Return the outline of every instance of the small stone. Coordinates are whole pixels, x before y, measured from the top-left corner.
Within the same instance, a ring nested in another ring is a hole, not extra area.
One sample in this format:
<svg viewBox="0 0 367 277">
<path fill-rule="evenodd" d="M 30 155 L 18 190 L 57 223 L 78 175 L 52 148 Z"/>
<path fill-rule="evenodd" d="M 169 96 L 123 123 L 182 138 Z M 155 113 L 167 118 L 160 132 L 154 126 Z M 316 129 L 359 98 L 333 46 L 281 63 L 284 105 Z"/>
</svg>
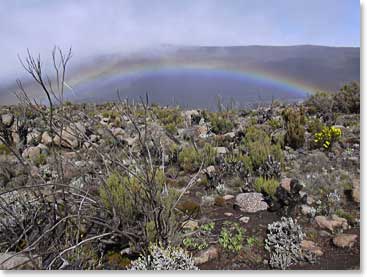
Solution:
<svg viewBox="0 0 367 277">
<path fill-rule="evenodd" d="M 219 251 L 217 247 L 215 246 L 210 246 L 208 249 L 200 251 L 194 258 L 194 261 L 195 265 L 200 265 L 208 262 L 217 258 L 219 254 Z"/>
<path fill-rule="evenodd" d="M 27 158 L 33 161 L 37 159 L 41 153 L 41 149 L 40 148 L 31 146 L 31 147 L 26 148 L 23 152 L 22 155 L 23 158 L 27 159 Z"/>
<path fill-rule="evenodd" d="M 223 199 L 226 201 L 230 200 L 234 198 L 234 195 L 227 194 L 229 195 L 225 195 L 224 194 Z"/>
<path fill-rule="evenodd" d="M 232 213 L 227 212 L 223 214 L 228 217 L 234 216 L 233 215 L 233 213 Z"/>
<path fill-rule="evenodd" d="M 224 137 L 232 139 L 235 138 L 236 134 L 235 136 L 235 132 L 231 132 L 224 134 Z"/>
<path fill-rule="evenodd" d="M 316 213 L 316 210 L 314 208 L 307 205 L 301 205 L 301 212 L 302 214 L 307 216 L 314 217 Z"/>
<path fill-rule="evenodd" d="M 7 127 L 9 127 L 13 124 L 14 120 L 14 116 L 11 114 L 4 114 L 1 116 L 1 120 L 3 124 Z"/>
<path fill-rule="evenodd" d="M 41 141 L 44 145 L 49 146 L 52 144 L 52 137 L 47 133 L 49 132 L 45 132 L 42 134 Z"/>
<path fill-rule="evenodd" d="M 286 191 L 290 192 L 290 184 L 292 179 L 290 178 L 286 178 L 282 179 L 281 183 L 281 187 L 283 187 Z"/>
<path fill-rule="evenodd" d="M 359 203 L 360 203 L 360 180 L 358 179 L 353 179 L 352 195 L 354 202 Z"/>
<path fill-rule="evenodd" d="M 215 147 L 215 148 L 217 155 L 225 155 L 228 151 L 229 150 L 225 147 Z"/>
<path fill-rule="evenodd" d="M 323 254 L 323 253 L 322 249 L 318 246 L 317 246 L 315 242 L 308 240 L 303 240 L 300 245 L 303 250 L 308 251 L 316 255 L 317 256 L 322 256 Z"/>
<path fill-rule="evenodd" d="M 335 246 L 342 248 L 352 248 L 355 243 L 358 237 L 356 234 L 341 234 L 334 237 L 333 242 Z"/>
<path fill-rule="evenodd" d="M 190 220 L 188 220 L 184 222 L 183 221 L 182 226 L 184 229 L 193 230 L 197 229 L 199 226 L 198 221 Z"/>
<path fill-rule="evenodd" d="M 210 176 L 214 176 L 212 175 L 214 174 L 216 170 L 214 166 L 210 166 L 208 167 L 203 171 Z"/>
<path fill-rule="evenodd" d="M 251 217 L 244 216 L 240 218 L 239 221 L 246 224 L 247 223 L 249 222 L 250 218 Z"/>
</svg>

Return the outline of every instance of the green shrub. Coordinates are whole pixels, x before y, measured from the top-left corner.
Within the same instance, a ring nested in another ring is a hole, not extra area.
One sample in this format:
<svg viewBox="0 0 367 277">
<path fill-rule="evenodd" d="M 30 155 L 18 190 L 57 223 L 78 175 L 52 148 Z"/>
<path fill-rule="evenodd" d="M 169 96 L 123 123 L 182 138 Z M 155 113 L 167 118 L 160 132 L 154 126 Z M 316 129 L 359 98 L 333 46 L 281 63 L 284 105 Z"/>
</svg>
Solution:
<svg viewBox="0 0 367 277">
<path fill-rule="evenodd" d="M 297 110 L 289 108 L 283 111 L 283 117 L 285 121 L 286 127 L 285 144 L 295 149 L 297 149 L 303 146 L 305 141 L 305 118 L 304 113 L 302 109 L 298 110 Z"/>
<path fill-rule="evenodd" d="M 273 129 L 274 130 L 278 129 L 282 127 L 282 122 L 280 120 L 274 119 L 273 118 L 267 121 L 267 122 Z"/>
<path fill-rule="evenodd" d="M 47 155 L 43 153 L 41 153 L 35 157 L 34 162 L 36 166 L 38 166 L 45 165 L 47 161 Z"/>
<path fill-rule="evenodd" d="M 215 163 L 215 159 L 217 154 L 217 152 L 215 148 L 210 145 L 212 144 L 206 143 L 203 148 L 202 152 L 201 157 L 204 163 L 204 167 L 205 166 L 213 165 Z"/>
<path fill-rule="evenodd" d="M 164 108 L 154 107 L 153 110 L 154 113 L 157 117 L 160 122 L 164 127 L 168 133 L 172 134 L 176 134 L 177 132 L 177 127 L 182 127 L 184 122 L 184 119 L 182 115 L 181 116 L 181 111 L 177 108 Z"/>
<path fill-rule="evenodd" d="M 359 114 L 360 112 L 360 87 L 359 83 L 355 82 L 352 82 L 352 83 L 344 85 L 336 95 L 335 93 L 334 100 L 334 104 L 333 109 L 335 112 L 348 113 L 352 113 Z"/>
<path fill-rule="evenodd" d="M 314 142 L 317 147 L 322 147 L 327 150 L 330 149 L 335 142 L 338 141 L 342 134 L 342 132 L 340 128 L 332 127 L 324 127 L 321 131 L 314 134 Z"/>
<path fill-rule="evenodd" d="M 332 112 L 333 106 L 333 98 L 332 94 L 325 92 L 317 92 L 317 93 L 313 95 L 306 101 L 305 100 L 305 105 L 307 108 L 309 113 L 312 114 L 326 114 Z"/>
<path fill-rule="evenodd" d="M 313 133 L 319 132 L 323 129 L 324 125 L 319 118 L 314 118 L 316 119 L 312 119 L 308 120 L 307 124 L 307 128 L 308 132 Z"/>
<path fill-rule="evenodd" d="M 191 172 L 191 173 L 196 171 L 200 168 L 201 162 L 201 157 L 200 155 L 193 146 L 189 147 L 184 147 L 181 151 L 178 156 L 178 160 L 181 168 L 186 172 Z"/>
<path fill-rule="evenodd" d="M 211 165 L 215 163 L 215 158 L 217 153 L 214 147 L 212 147 L 209 143 L 205 143 L 202 149 L 198 151 L 193 147 L 192 146 L 183 148 L 179 154 L 178 155 L 178 159 L 180 166 L 184 171 L 192 173 L 193 172 L 197 171 L 200 167 L 201 163 L 203 163 L 203 166 L 207 166 Z"/>
<path fill-rule="evenodd" d="M 272 156 L 276 161 L 283 162 L 284 158 L 284 155 L 280 145 L 278 144 L 272 144 L 269 135 L 265 131 L 255 127 L 256 126 L 252 126 L 247 129 L 246 134 L 242 141 L 243 146 L 245 147 L 249 154 L 250 161 L 246 161 L 247 166 L 252 165 L 254 170 L 262 166 L 267 160 L 268 156 Z"/>
<path fill-rule="evenodd" d="M 238 223 L 225 221 L 223 224 L 219 237 L 219 243 L 223 249 L 228 250 L 232 252 L 238 252 L 243 248 L 243 244 L 245 231 Z"/>
<path fill-rule="evenodd" d="M 266 179 L 262 177 L 257 177 L 259 178 L 256 178 L 254 185 L 256 191 L 259 192 L 265 191 L 268 195 L 273 196 L 274 196 L 275 192 L 279 185 L 279 181 L 273 178 L 269 179 Z"/>
<path fill-rule="evenodd" d="M 232 131 L 234 126 L 233 122 L 230 118 L 229 114 L 227 113 L 223 113 L 217 112 L 219 113 L 211 113 L 209 117 L 209 118 L 211 125 L 211 129 L 213 133 L 218 134 L 223 134 Z"/>
</svg>

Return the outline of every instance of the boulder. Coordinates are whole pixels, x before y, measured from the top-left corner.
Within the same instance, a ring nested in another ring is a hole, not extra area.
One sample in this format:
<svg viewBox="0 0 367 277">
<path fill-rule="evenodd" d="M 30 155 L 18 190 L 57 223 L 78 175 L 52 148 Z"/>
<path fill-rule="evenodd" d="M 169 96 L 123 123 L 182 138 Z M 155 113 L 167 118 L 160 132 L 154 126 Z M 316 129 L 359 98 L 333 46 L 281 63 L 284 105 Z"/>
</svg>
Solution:
<svg viewBox="0 0 367 277">
<path fill-rule="evenodd" d="M 360 180 L 358 179 L 353 179 L 352 194 L 352 195 L 354 202 L 359 203 L 360 203 Z"/>
<path fill-rule="evenodd" d="M 346 229 L 348 228 L 348 224 L 346 219 L 338 217 L 334 215 L 331 219 L 328 218 L 324 216 L 317 216 L 316 215 L 315 220 L 317 224 L 321 229 L 325 229 L 329 231 L 334 232 L 335 229 L 340 228 Z"/>
<path fill-rule="evenodd" d="M 45 146 L 50 146 L 52 143 L 52 138 L 49 134 L 48 132 L 44 132 L 42 135 L 41 140 L 42 144 L 47 145 Z"/>
<path fill-rule="evenodd" d="M 62 146 L 66 148 L 72 148 L 70 149 L 77 148 L 79 145 L 79 138 L 83 137 L 85 135 L 86 131 L 86 129 L 82 122 L 78 122 L 74 124 L 63 129 L 61 134 L 62 138 L 61 140 L 60 135 L 61 131 L 54 139 L 54 143 L 57 145 Z"/>
<path fill-rule="evenodd" d="M 12 257 L 15 253 L 0 253 L 0 270 L 6 270 L 17 269 L 28 270 L 41 269 L 42 262 L 40 257 L 35 258 L 31 259 L 27 256 L 23 255 L 19 255 Z"/>
<path fill-rule="evenodd" d="M 26 138 L 28 146 L 29 145 L 37 145 L 40 141 L 41 137 L 41 133 L 39 131 L 35 130 L 31 131 L 33 132 L 28 133 Z"/>
<path fill-rule="evenodd" d="M 307 251 L 316 255 L 317 256 L 321 256 L 323 255 L 323 251 L 322 251 L 321 247 L 317 246 L 315 242 L 308 240 L 303 240 L 300 245 L 302 250 Z"/>
<path fill-rule="evenodd" d="M 41 153 L 41 148 L 32 146 L 27 148 L 23 151 L 22 156 L 23 158 L 32 160 L 33 161 L 37 159 Z"/>
<path fill-rule="evenodd" d="M 4 114 L 1 116 L 1 120 L 3 124 L 7 127 L 9 127 L 13 124 L 14 120 L 14 116 L 11 114 Z"/>
<path fill-rule="evenodd" d="M 353 247 L 358 237 L 356 234 L 340 234 L 333 238 L 333 242 L 335 246 L 342 248 L 349 248 Z"/>
<path fill-rule="evenodd" d="M 199 252 L 195 255 L 194 260 L 195 265 L 199 265 L 204 264 L 208 262 L 217 258 L 218 258 L 219 252 L 218 248 L 217 247 L 213 245 L 214 246 L 211 246 L 207 249 Z"/>
<path fill-rule="evenodd" d="M 249 213 L 255 213 L 259 211 L 263 211 L 268 209 L 268 205 L 265 201 L 264 203 L 263 195 L 260 193 L 241 193 L 236 196 L 236 206 L 238 206 L 242 212 Z"/>
</svg>

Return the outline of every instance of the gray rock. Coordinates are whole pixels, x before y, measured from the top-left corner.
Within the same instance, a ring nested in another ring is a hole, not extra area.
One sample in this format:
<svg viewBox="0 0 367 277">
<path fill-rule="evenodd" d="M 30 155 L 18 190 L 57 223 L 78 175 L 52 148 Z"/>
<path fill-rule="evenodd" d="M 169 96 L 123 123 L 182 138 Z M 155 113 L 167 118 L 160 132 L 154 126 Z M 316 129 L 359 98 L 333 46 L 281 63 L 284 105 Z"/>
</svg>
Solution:
<svg viewBox="0 0 367 277">
<path fill-rule="evenodd" d="M 254 213 L 259 211 L 263 211 L 268 209 L 268 205 L 263 199 L 263 195 L 260 193 L 241 193 L 236 196 L 236 204 L 240 209 L 243 212 L 250 213 Z"/>
<path fill-rule="evenodd" d="M 218 248 L 215 246 L 210 246 L 208 249 L 200 251 L 194 258 L 194 261 L 195 265 L 199 265 L 204 264 L 208 262 L 217 258 L 218 258 L 219 252 Z"/>
<path fill-rule="evenodd" d="M 52 144 L 52 138 L 49 134 L 48 132 L 45 132 L 42 134 L 41 141 L 44 145 L 48 146 Z"/>
<path fill-rule="evenodd" d="M 27 256 L 23 255 L 19 255 L 12 257 L 15 253 L 0 253 L 0 270 L 6 270 L 17 269 L 28 270 L 41 269 L 41 266 L 42 262 L 40 257 L 35 258 L 31 259 Z"/>
<path fill-rule="evenodd" d="M 4 114 L 1 116 L 1 120 L 3 124 L 7 127 L 9 127 L 13 124 L 14 120 L 14 116 L 11 114 Z"/>
<path fill-rule="evenodd" d="M 358 237 L 356 234 L 341 234 L 334 237 L 333 242 L 335 246 L 342 248 L 352 248 L 355 243 Z"/>
</svg>

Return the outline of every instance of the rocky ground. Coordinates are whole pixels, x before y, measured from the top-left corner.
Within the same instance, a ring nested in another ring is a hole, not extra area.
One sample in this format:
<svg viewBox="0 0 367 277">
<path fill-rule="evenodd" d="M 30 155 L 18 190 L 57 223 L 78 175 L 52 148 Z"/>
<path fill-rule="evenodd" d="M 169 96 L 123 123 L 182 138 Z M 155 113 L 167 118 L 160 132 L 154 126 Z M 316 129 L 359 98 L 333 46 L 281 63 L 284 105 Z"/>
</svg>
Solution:
<svg viewBox="0 0 367 277">
<path fill-rule="evenodd" d="M 310 103 L 287 105 L 276 103 L 250 110 L 209 112 L 202 110 L 181 110 L 177 108 L 112 103 L 101 105 L 67 103 L 54 109 L 51 116 L 50 109 L 42 106 L 1 106 L 0 186 L 0 268 L 71 269 L 126 269 L 153 242 L 160 242 L 184 249 L 199 269 L 360 269 L 360 136 L 359 113 L 341 111 L 332 113 L 332 117 L 321 110 L 313 111 Z M 316 136 L 324 131 L 320 142 Z"/>
</svg>

